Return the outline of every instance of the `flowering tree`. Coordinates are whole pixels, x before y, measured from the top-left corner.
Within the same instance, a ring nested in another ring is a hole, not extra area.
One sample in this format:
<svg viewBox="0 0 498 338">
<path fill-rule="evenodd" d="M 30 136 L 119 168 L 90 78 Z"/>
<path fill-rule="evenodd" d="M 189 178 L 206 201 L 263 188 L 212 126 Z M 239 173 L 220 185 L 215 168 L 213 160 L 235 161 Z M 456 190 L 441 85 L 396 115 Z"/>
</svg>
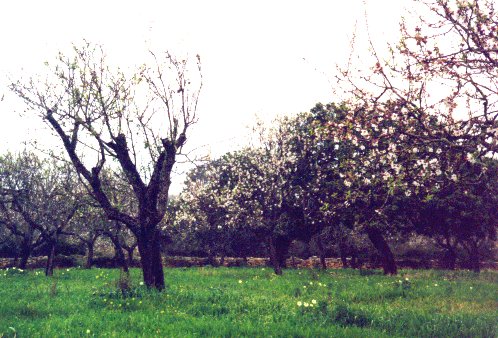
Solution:
<svg viewBox="0 0 498 338">
<path fill-rule="evenodd" d="M 151 53 L 152 63 L 141 67 L 131 78 L 118 69 L 113 70 L 107 64 L 105 55 L 100 47 L 86 44 L 81 48 L 75 47 L 73 55 L 68 57 L 60 53 L 55 67 L 49 68 L 50 76 L 43 80 L 32 78 L 25 82 L 21 81 L 11 84 L 11 89 L 47 124 L 60 140 L 70 160 L 92 196 L 100 205 L 108 218 L 125 224 L 137 238 L 145 284 L 156 289 L 164 289 L 164 277 L 159 244 L 160 240 L 158 226 L 166 212 L 171 173 L 177 157 L 186 141 L 188 128 L 197 120 L 196 110 L 202 78 L 190 78 L 192 68 L 187 60 L 179 60 L 167 53 L 160 57 Z M 104 168 L 120 168 L 133 192 L 138 207 L 137 212 L 122 210 L 114 202 L 102 182 Z M 194 72 L 200 75 L 200 61 L 198 55 Z"/>
<path fill-rule="evenodd" d="M 20 214 L 16 213 L 12 208 L 12 194 L 23 186 L 28 185 L 25 181 L 29 179 L 24 171 L 19 170 L 23 161 L 29 162 L 37 160 L 30 154 L 25 153 L 16 158 L 13 154 L 6 154 L 1 160 L 0 175 L 1 188 L 0 215 L 0 225 L 2 228 L 2 233 L 6 240 L 13 240 L 19 250 L 17 257 L 20 257 L 19 268 L 25 269 L 32 251 L 40 247 L 45 243 L 40 231 L 36 228 L 25 222 Z"/>
<path fill-rule="evenodd" d="M 461 174 L 469 176 L 479 176 L 479 180 L 458 182 L 448 185 L 442 189 L 429 200 L 419 201 L 411 199 L 405 203 L 408 210 L 405 214 L 413 224 L 417 232 L 433 238 L 437 245 L 445 251 L 446 268 L 455 269 L 458 249 L 462 246 L 467 252 L 471 267 L 475 272 L 480 272 L 480 249 L 489 242 L 496 240 L 497 221 L 498 217 L 496 207 L 498 186 L 496 161 L 488 161 L 486 173 L 475 171 L 472 167 L 464 168 Z"/>
<path fill-rule="evenodd" d="M 38 245 L 38 241 L 42 240 L 44 244 L 48 246 L 49 251 L 45 273 L 49 275 L 53 275 L 53 262 L 57 243 L 60 237 L 70 225 L 77 211 L 81 207 L 83 192 L 72 168 L 67 165 L 62 165 L 55 162 L 44 161 L 31 154 L 25 153 L 17 158 L 7 158 L 1 171 L 2 190 L 8 197 L 8 203 L 2 206 L 4 217 L 10 218 L 14 214 L 20 222 L 24 223 L 27 230 L 23 231 L 18 227 L 12 227 L 13 231 L 24 234 L 22 246 L 23 255 L 21 265 L 24 265 L 33 247 Z M 38 240 L 32 242 L 38 232 Z"/>
<path fill-rule="evenodd" d="M 456 1 L 437 0 L 432 2 L 422 2 L 428 12 L 413 29 L 406 21 L 401 24 L 402 40 L 396 48 L 390 48 L 391 58 L 383 61 L 372 46 L 373 68 L 356 78 L 351 69 L 343 70 L 340 79 L 345 87 L 347 112 L 320 130 L 340 148 L 345 147 L 351 153 L 341 160 L 340 173 L 345 185 L 344 203 L 351 204 L 358 208 L 356 226 L 363 227 L 378 250 L 384 253 L 384 272 L 397 273 L 392 255 L 382 236 L 382 231 L 389 229 L 387 212 L 397 194 L 416 195 L 419 200 L 431 199 L 434 194 L 450 184 L 473 178 L 462 174 L 461 166 L 472 166 L 477 170 L 487 170 L 484 158 L 496 153 L 497 112 L 496 108 L 498 89 L 496 78 L 497 73 L 496 30 L 497 16 L 490 1 Z"/>
</svg>

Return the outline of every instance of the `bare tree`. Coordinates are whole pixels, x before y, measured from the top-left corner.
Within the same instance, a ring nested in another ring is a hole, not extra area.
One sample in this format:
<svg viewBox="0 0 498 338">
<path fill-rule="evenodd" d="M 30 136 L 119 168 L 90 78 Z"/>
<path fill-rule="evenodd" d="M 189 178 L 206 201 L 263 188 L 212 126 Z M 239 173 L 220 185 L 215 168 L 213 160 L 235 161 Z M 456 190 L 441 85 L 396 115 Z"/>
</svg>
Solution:
<svg viewBox="0 0 498 338">
<path fill-rule="evenodd" d="M 160 251 L 158 227 L 166 212 L 172 169 L 187 139 L 187 130 L 197 119 L 196 113 L 199 94 L 202 84 L 200 57 L 196 56 L 196 67 L 186 60 L 179 60 L 167 52 L 161 58 L 151 53 L 152 65 L 143 65 L 135 75 L 127 76 L 119 69 L 112 70 L 106 63 L 106 57 L 101 47 L 86 43 L 82 48 L 75 47 L 72 58 L 60 54 L 55 67 L 49 68 L 52 76 L 42 81 L 32 78 L 26 82 L 20 81 L 11 84 L 11 88 L 55 133 L 61 141 L 66 152 L 89 192 L 100 205 L 109 219 L 125 224 L 137 238 L 145 284 L 156 289 L 164 289 L 164 277 Z M 131 187 L 138 206 L 137 212 L 130 212 L 122 208 L 113 201 L 110 191 L 103 186 L 102 177 L 105 168 L 119 168 L 125 175 L 127 185 Z M 199 74 L 197 79 L 190 79 L 190 73 Z"/>
</svg>

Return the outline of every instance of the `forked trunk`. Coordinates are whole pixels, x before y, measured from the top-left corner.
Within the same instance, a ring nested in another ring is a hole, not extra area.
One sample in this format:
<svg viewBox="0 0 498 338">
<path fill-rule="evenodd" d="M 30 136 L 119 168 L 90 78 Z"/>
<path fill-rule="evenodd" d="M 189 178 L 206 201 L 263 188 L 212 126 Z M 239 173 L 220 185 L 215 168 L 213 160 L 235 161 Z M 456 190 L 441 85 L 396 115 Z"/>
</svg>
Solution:
<svg viewBox="0 0 498 338">
<path fill-rule="evenodd" d="M 156 231 L 152 233 L 145 233 L 138 236 L 138 249 L 140 254 L 141 264 L 143 272 L 144 283 L 149 288 L 154 288 L 158 290 L 162 290 L 165 288 L 164 275 L 161 255 L 159 237 Z"/>
<path fill-rule="evenodd" d="M 380 255 L 382 262 L 384 274 L 397 275 L 397 268 L 394 256 L 388 244 L 384 238 L 381 232 L 376 228 L 372 228 L 368 227 L 366 231 L 370 240 Z"/>
</svg>

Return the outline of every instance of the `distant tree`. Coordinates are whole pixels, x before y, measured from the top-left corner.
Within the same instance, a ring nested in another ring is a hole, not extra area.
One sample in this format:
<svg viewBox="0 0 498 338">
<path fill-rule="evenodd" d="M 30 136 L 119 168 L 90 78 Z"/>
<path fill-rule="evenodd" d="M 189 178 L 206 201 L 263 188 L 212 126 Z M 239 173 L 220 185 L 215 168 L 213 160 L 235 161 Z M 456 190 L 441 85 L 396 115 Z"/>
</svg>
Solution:
<svg viewBox="0 0 498 338">
<path fill-rule="evenodd" d="M 413 201 L 406 207 L 410 209 L 409 214 L 418 233 L 431 237 L 445 252 L 446 268 L 455 269 L 459 247 L 463 247 L 468 253 L 471 268 L 476 272 L 480 272 L 480 248 L 489 241 L 495 241 L 498 224 L 498 211 L 496 207 L 498 200 L 498 169 L 496 161 L 488 161 L 486 173 L 477 172 L 471 165 L 463 169 L 462 175 L 468 177 L 467 182 L 454 182 L 441 189 L 438 193 L 424 201 Z"/>
<path fill-rule="evenodd" d="M 1 172 L 3 191 L 8 197 L 8 204 L 2 206 L 3 214 L 14 233 L 22 234 L 23 238 L 21 245 L 21 265 L 24 266 L 34 246 L 39 246 L 41 242 L 48 247 L 47 265 L 45 271 L 46 275 L 52 275 L 56 246 L 60 237 L 68 227 L 80 206 L 83 193 L 73 170 L 68 165 L 60 164 L 54 161 L 41 160 L 32 154 L 24 153 L 18 157 L 7 158 L 3 161 L 4 165 Z M 23 230 L 14 224 L 22 221 L 25 225 Z M 38 233 L 38 240 L 33 243 L 33 237 Z M 14 216 L 17 221 L 12 221 Z"/>
<path fill-rule="evenodd" d="M 135 75 L 128 77 L 121 71 L 111 69 L 106 63 L 106 57 L 101 47 L 86 43 L 81 48 L 75 47 L 72 56 L 59 55 L 56 65 L 49 69 L 49 77 L 45 80 L 34 78 L 10 84 L 12 91 L 22 98 L 29 108 L 43 120 L 59 138 L 70 160 L 93 198 L 98 202 L 108 218 L 126 225 L 137 238 L 140 255 L 144 281 L 147 286 L 161 290 L 165 287 L 160 246 L 160 237 L 158 226 L 166 212 L 172 169 L 186 141 L 188 128 L 197 121 L 196 109 L 202 81 L 191 78 L 192 68 L 187 60 L 178 60 L 169 53 L 159 56 L 151 53 L 153 63 L 141 67 Z M 117 167 L 121 170 L 137 204 L 137 213 L 125 210 L 116 205 L 103 184 L 105 169 Z M 200 60 L 198 56 L 194 72 L 200 73 Z M 83 157 L 83 153 L 92 155 Z"/>
</svg>

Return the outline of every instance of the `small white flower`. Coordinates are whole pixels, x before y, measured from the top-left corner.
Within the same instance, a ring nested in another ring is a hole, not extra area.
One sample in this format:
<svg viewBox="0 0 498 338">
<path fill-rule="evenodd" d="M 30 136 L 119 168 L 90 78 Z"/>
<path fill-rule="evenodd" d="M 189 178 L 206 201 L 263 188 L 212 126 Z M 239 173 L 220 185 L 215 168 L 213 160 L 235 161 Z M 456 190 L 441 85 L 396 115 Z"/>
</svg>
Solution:
<svg viewBox="0 0 498 338">
<path fill-rule="evenodd" d="M 301 307 L 302 306 L 302 302 L 300 301 L 298 301 L 297 304 L 298 307 Z"/>
<path fill-rule="evenodd" d="M 239 285 L 240 284 L 244 282 L 241 280 L 238 281 Z"/>
<path fill-rule="evenodd" d="M 314 298 L 311 302 L 313 304 L 317 304 L 317 302 Z"/>
<path fill-rule="evenodd" d="M 309 303 L 305 302 L 304 303 L 304 307 L 309 307 Z"/>
</svg>

